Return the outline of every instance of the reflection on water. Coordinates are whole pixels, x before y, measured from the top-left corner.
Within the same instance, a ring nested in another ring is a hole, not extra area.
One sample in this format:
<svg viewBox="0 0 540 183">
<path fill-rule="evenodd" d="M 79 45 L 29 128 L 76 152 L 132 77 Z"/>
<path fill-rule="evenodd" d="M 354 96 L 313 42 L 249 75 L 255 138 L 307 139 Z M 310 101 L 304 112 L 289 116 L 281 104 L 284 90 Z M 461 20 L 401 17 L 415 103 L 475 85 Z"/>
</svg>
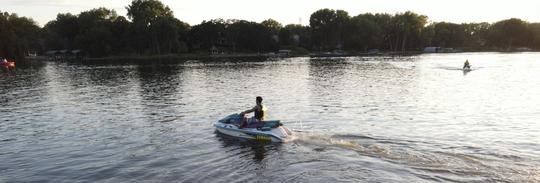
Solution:
<svg viewBox="0 0 540 183">
<path fill-rule="evenodd" d="M 445 147 L 444 150 L 439 149 L 444 144 L 429 143 L 417 141 L 394 139 L 380 139 L 366 136 L 350 135 L 336 135 L 330 136 L 311 134 L 301 134 L 302 137 L 296 142 L 303 146 L 312 147 L 315 152 L 323 152 L 333 148 L 343 149 L 354 152 L 364 157 L 374 158 L 378 161 L 382 161 L 407 166 L 409 173 L 413 174 L 426 180 L 462 182 L 465 181 L 481 181 L 496 182 L 500 181 L 517 182 L 536 180 L 538 177 L 528 175 L 528 174 L 537 175 L 539 170 L 534 163 L 527 162 L 531 159 L 526 159 L 519 157 L 513 157 L 505 155 L 486 153 L 484 149 L 473 146 L 453 146 Z M 509 160 L 516 164 L 529 165 L 529 168 L 518 167 L 501 163 Z M 522 176 L 516 175 L 516 172 L 521 172 Z"/>
<path fill-rule="evenodd" d="M 0 182 L 135 182 L 244 182 L 249 181 L 272 182 L 470 182 L 540 182 L 540 124 L 536 119 L 540 118 L 540 67 L 537 54 L 464 53 L 460 54 L 433 54 L 405 57 L 295 58 L 260 61 L 207 61 L 157 62 L 148 64 L 112 63 L 89 64 L 48 62 L 43 65 L 17 67 L 14 75 L 2 75 L 0 79 L 0 147 L 0 178 Z M 228 114 L 240 112 L 252 106 L 253 98 L 260 95 L 264 97 L 269 119 L 279 119 L 297 133 L 298 140 L 284 144 L 261 143 L 233 138 L 215 132 L 212 123 Z M 460 68 L 467 58 L 474 69 L 466 73 Z"/>
<path fill-rule="evenodd" d="M 252 159 L 256 162 L 262 162 L 264 159 L 268 151 L 267 148 L 273 149 L 275 150 L 274 146 L 278 146 L 282 145 L 277 143 L 261 142 L 243 139 L 240 139 L 229 136 L 219 133 L 216 130 L 215 134 L 223 144 L 223 148 L 233 148 L 236 146 L 240 148 L 252 149 L 251 150 L 253 155 Z"/>
</svg>

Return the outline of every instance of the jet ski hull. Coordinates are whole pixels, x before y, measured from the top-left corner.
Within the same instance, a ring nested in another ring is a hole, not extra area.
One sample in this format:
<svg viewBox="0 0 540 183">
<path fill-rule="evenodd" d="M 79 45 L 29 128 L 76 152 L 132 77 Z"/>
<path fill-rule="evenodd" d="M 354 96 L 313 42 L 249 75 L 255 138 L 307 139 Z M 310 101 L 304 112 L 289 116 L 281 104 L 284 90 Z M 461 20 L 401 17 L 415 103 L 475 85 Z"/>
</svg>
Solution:
<svg viewBox="0 0 540 183">
<path fill-rule="evenodd" d="M 218 132 L 227 135 L 240 138 L 260 141 L 281 142 L 288 142 L 293 140 L 293 135 L 291 131 L 287 128 L 281 125 L 269 127 L 268 125 L 274 125 L 271 123 L 279 123 L 279 121 L 267 121 L 262 124 L 269 124 L 267 125 L 262 125 L 256 128 L 239 128 L 241 117 L 236 114 L 227 116 L 227 117 L 215 123 L 214 126 Z"/>
</svg>

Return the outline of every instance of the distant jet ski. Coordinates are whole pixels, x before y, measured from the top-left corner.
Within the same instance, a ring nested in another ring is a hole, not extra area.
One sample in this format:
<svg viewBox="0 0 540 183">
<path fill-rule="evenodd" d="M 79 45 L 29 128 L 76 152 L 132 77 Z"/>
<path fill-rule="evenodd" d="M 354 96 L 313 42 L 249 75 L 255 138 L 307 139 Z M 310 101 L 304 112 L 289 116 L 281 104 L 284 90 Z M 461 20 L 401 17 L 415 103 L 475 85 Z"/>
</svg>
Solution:
<svg viewBox="0 0 540 183">
<path fill-rule="evenodd" d="M 466 60 L 464 64 L 463 69 L 464 72 L 468 72 L 472 70 L 471 67 L 471 66 L 468 60 Z"/>
<path fill-rule="evenodd" d="M 278 120 L 268 120 L 257 123 L 248 124 L 248 126 L 244 128 L 239 128 L 240 125 L 243 118 L 240 114 L 232 114 L 218 121 L 214 125 L 218 132 L 231 136 L 236 137 L 261 141 L 280 142 L 288 142 L 293 140 L 293 133 Z"/>
</svg>

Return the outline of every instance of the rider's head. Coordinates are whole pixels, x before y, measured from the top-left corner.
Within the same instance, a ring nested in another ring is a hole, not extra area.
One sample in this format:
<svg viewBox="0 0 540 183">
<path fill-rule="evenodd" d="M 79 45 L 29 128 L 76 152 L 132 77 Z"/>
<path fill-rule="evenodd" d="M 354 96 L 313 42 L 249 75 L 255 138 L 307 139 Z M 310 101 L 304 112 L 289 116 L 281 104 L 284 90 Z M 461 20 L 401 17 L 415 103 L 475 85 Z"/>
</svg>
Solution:
<svg viewBox="0 0 540 183">
<path fill-rule="evenodd" d="M 257 104 L 261 104 L 263 99 L 261 98 L 263 97 L 257 96 L 256 98 L 256 102 Z"/>
</svg>

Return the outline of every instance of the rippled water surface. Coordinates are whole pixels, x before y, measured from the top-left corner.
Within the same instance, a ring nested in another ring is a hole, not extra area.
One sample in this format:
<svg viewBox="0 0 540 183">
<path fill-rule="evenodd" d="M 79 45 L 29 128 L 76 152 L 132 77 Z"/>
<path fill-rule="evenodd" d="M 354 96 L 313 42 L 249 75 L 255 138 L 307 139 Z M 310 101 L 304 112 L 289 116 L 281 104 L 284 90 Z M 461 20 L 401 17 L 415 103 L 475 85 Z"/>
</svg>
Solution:
<svg viewBox="0 0 540 183">
<path fill-rule="evenodd" d="M 497 53 L 466 53 L 425 55 L 406 57 L 296 58 L 261 61 L 214 61 L 156 62 L 152 64 L 109 63 L 105 64 L 62 63 L 48 62 L 39 66 L 20 67 L 12 74 L 0 73 L 0 182 L 272 182 L 499 182 L 540 182 L 540 53 L 501 54 Z M 284 124 L 296 132 L 298 140 L 283 144 L 271 144 L 239 140 L 216 133 L 212 123 L 228 114 L 240 112 L 254 105 L 254 97 L 263 96 L 269 118 L 282 120 Z M 466 73 L 459 70 L 466 58 L 472 63 L 473 71 Z"/>
</svg>

